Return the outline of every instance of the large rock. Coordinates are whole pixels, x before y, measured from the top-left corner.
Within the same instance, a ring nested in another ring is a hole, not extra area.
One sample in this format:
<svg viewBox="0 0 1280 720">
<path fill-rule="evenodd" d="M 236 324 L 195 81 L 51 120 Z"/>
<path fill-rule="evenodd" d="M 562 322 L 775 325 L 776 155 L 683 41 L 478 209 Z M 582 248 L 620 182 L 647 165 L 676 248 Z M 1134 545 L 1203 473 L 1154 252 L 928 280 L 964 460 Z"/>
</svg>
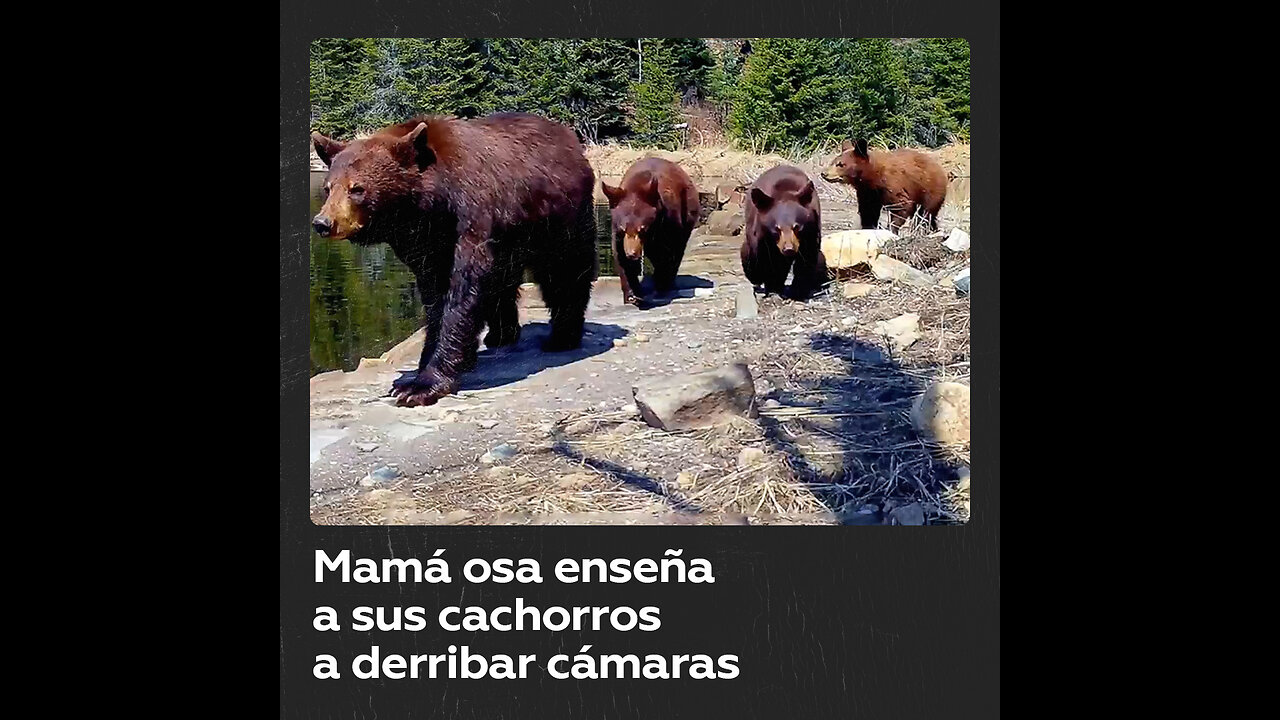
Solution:
<svg viewBox="0 0 1280 720">
<path fill-rule="evenodd" d="M 883 280 L 889 280 L 919 287 L 929 287 L 935 284 L 934 278 L 926 273 L 898 260 L 885 255 L 881 255 L 871 260 L 871 269 L 877 278 Z"/>
<path fill-rule="evenodd" d="M 733 415 L 751 417 L 755 415 L 755 389 L 753 379 L 746 365 L 739 363 L 701 372 L 649 378 L 640 381 L 633 388 L 634 399 L 642 417 L 650 426 L 669 431 L 709 427 Z"/>
<path fill-rule="evenodd" d="M 744 227 L 744 216 L 740 210 L 725 209 L 713 211 L 704 222 L 704 232 L 711 235 L 732 236 L 738 235 Z"/>
<path fill-rule="evenodd" d="M 933 384 L 914 402 L 911 414 L 913 423 L 919 432 L 931 441 L 942 445 L 968 447 L 970 443 L 970 405 L 971 391 L 969 386 L 954 382 L 939 382 Z"/>
<path fill-rule="evenodd" d="M 821 248 L 829 270 L 847 270 L 862 265 L 869 265 L 871 261 L 879 255 L 882 247 L 896 236 L 890 231 L 881 229 L 856 229 L 833 233 L 822 238 Z"/>
</svg>

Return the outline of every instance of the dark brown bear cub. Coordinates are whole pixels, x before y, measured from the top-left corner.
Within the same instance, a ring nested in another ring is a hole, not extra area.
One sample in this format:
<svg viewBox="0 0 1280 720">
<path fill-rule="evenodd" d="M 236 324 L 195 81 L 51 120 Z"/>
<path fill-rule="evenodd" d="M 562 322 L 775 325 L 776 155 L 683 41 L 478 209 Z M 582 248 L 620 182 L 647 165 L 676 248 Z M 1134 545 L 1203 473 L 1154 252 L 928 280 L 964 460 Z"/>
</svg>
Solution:
<svg viewBox="0 0 1280 720">
<path fill-rule="evenodd" d="M 659 293 L 667 293 L 672 289 L 691 233 L 698 219 L 699 205 L 697 190 L 687 174 L 677 164 L 658 158 L 645 158 L 634 163 L 626 172 L 619 187 L 613 187 L 601 182 L 602 189 L 609 201 L 614 235 L 614 254 L 625 303 L 639 305 L 640 278 L 643 266 L 642 257 L 647 256 L 654 268 L 654 290 Z"/>
<path fill-rule="evenodd" d="M 924 212 L 932 229 L 937 230 L 937 215 L 945 200 L 948 177 L 936 159 L 922 152 L 906 149 L 891 151 L 869 151 L 865 140 L 860 139 L 855 143 L 844 141 L 842 152 L 821 174 L 825 181 L 850 184 L 855 190 L 862 227 L 869 229 L 877 227 L 881 210 L 887 208 L 890 214 L 890 226 L 895 232 L 920 209 Z"/>
<path fill-rule="evenodd" d="M 785 281 L 789 271 L 795 270 L 790 294 L 793 299 L 805 299 L 825 283 L 827 274 L 825 259 L 821 252 L 820 204 L 813 183 L 804 172 L 795 167 L 782 165 L 772 168 L 761 175 L 749 189 L 744 207 L 744 240 L 740 252 L 744 271 L 749 281 L 758 286 L 763 285 L 767 292 L 783 294 Z"/>
<path fill-rule="evenodd" d="M 312 139 L 320 158 L 330 166 L 325 182 L 326 202 L 312 223 L 319 234 L 362 244 L 385 242 L 414 273 L 426 308 L 425 340 L 417 374 L 395 381 L 392 391 L 400 405 L 430 405 L 457 388 L 460 374 L 475 365 L 480 327 L 488 324 L 487 347 L 515 344 L 519 336 L 517 296 L 525 267 L 531 267 L 551 316 L 551 334 L 543 349 L 550 351 L 572 349 L 581 345 L 585 311 L 596 269 L 592 188 L 594 177 L 577 137 L 567 127 L 527 113 L 501 113 L 470 121 L 438 116 L 416 119 L 384 129 L 366 138 L 343 143 L 313 132 Z"/>
</svg>

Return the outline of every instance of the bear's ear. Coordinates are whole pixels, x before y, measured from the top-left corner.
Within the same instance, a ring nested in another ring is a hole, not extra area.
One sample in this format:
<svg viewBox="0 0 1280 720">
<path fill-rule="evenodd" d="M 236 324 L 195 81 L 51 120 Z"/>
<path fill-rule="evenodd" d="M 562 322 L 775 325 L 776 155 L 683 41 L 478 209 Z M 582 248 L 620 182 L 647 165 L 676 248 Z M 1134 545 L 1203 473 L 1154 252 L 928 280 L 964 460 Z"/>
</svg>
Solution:
<svg viewBox="0 0 1280 720">
<path fill-rule="evenodd" d="M 762 211 L 766 211 L 773 203 L 773 199 L 757 187 L 753 187 L 750 192 L 750 196 L 753 204 L 756 208 Z"/>
<path fill-rule="evenodd" d="M 346 146 L 345 144 L 327 137 L 318 132 L 312 132 L 311 137 L 318 156 L 325 165 L 330 165 L 332 158 L 344 150 Z"/>
<path fill-rule="evenodd" d="M 864 139 L 858 139 L 856 143 L 855 150 L 856 155 L 865 159 L 869 158 L 867 143 Z"/>
<path fill-rule="evenodd" d="M 797 202 L 802 205 L 808 205 L 814 197 L 815 188 L 811 179 L 797 196 Z"/>
<path fill-rule="evenodd" d="M 657 177 L 651 176 L 649 184 L 646 190 L 646 196 L 650 201 L 651 204 L 656 205 L 660 204 L 659 185 Z"/>
<path fill-rule="evenodd" d="M 846 139 L 842 143 L 840 150 L 842 152 L 846 152 L 854 147 L 854 143 L 850 140 Z"/>
<path fill-rule="evenodd" d="M 601 180 L 601 188 L 609 203 L 610 207 L 616 207 L 619 202 L 625 197 L 625 192 L 622 187 L 614 187 L 607 184 Z"/>
<path fill-rule="evenodd" d="M 398 140 L 393 149 L 395 155 L 405 167 L 414 166 L 420 171 L 424 170 L 436 161 L 435 152 L 429 147 L 429 141 L 426 122 L 421 122 L 410 132 Z"/>
</svg>

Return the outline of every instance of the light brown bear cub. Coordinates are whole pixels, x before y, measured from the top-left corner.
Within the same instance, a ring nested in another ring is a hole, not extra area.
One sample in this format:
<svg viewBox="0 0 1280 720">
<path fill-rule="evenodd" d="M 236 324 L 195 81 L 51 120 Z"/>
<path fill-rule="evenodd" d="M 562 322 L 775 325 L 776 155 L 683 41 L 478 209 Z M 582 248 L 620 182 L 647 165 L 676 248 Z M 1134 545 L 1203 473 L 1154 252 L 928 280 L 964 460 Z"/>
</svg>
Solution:
<svg viewBox="0 0 1280 720">
<path fill-rule="evenodd" d="M 842 152 L 821 174 L 827 182 L 850 184 L 855 190 L 862 227 L 868 229 L 877 227 L 881 210 L 888 209 L 890 216 L 889 226 L 896 232 L 919 210 L 923 210 L 932 230 L 937 230 L 937 216 L 945 200 L 948 179 L 937 159 L 925 153 L 908 149 L 892 151 L 870 151 L 865 140 L 860 139 L 853 143 L 846 140 L 842 146 Z"/>
</svg>

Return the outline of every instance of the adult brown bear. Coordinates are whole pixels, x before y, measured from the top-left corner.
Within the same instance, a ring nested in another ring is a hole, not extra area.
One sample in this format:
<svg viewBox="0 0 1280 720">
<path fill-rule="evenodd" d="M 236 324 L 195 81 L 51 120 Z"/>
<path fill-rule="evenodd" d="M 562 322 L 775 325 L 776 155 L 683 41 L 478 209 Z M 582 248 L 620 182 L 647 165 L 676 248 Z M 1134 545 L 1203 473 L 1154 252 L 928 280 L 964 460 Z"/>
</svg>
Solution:
<svg viewBox="0 0 1280 720">
<path fill-rule="evenodd" d="M 820 205 L 813 182 L 801 169 L 781 164 L 765 172 L 754 182 L 748 192 L 744 206 L 744 239 L 740 252 L 745 276 L 755 285 L 763 285 L 767 292 L 782 294 L 787 274 L 794 270 L 790 296 L 795 299 L 807 298 L 827 281 L 827 268 L 821 249 L 821 230 Z"/>
<path fill-rule="evenodd" d="M 853 143 L 846 140 L 842 145 L 842 152 L 822 173 L 823 179 L 830 182 L 850 184 L 855 190 L 862 227 L 870 229 L 877 226 L 882 207 L 890 211 L 890 226 L 895 232 L 920 209 L 924 212 L 932 229 L 937 230 L 937 215 L 946 199 L 947 175 L 937 160 L 925 153 L 908 149 L 892 151 L 869 151 L 865 140 L 860 139 Z"/>
<path fill-rule="evenodd" d="M 619 187 L 610 186 L 601 181 L 602 190 L 609 200 L 614 237 L 614 254 L 625 303 L 637 304 L 642 270 L 642 257 L 648 257 L 654 269 L 654 290 L 664 294 L 672 289 L 691 233 L 699 217 L 699 201 L 696 188 L 687 174 L 676 164 L 660 158 L 646 158 L 637 161 L 626 172 Z"/>
<path fill-rule="evenodd" d="M 318 156 L 330 167 L 325 182 L 326 202 L 312 222 L 319 235 L 365 244 L 385 242 L 415 274 L 426 310 L 426 336 L 417 374 L 395 381 L 392 390 L 400 405 L 430 405 L 457 388 L 460 373 L 474 366 L 481 324 L 488 324 L 487 347 L 514 344 L 518 339 L 517 295 L 525 266 L 531 267 L 551 316 L 551 334 L 543 349 L 552 352 L 580 347 L 585 312 L 597 266 L 592 192 L 593 172 L 574 133 L 564 126 L 527 113 L 503 113 L 472 120 L 426 116 L 382 129 L 371 136 L 343 143 L 313 132 L 312 137 Z"/>
</svg>

